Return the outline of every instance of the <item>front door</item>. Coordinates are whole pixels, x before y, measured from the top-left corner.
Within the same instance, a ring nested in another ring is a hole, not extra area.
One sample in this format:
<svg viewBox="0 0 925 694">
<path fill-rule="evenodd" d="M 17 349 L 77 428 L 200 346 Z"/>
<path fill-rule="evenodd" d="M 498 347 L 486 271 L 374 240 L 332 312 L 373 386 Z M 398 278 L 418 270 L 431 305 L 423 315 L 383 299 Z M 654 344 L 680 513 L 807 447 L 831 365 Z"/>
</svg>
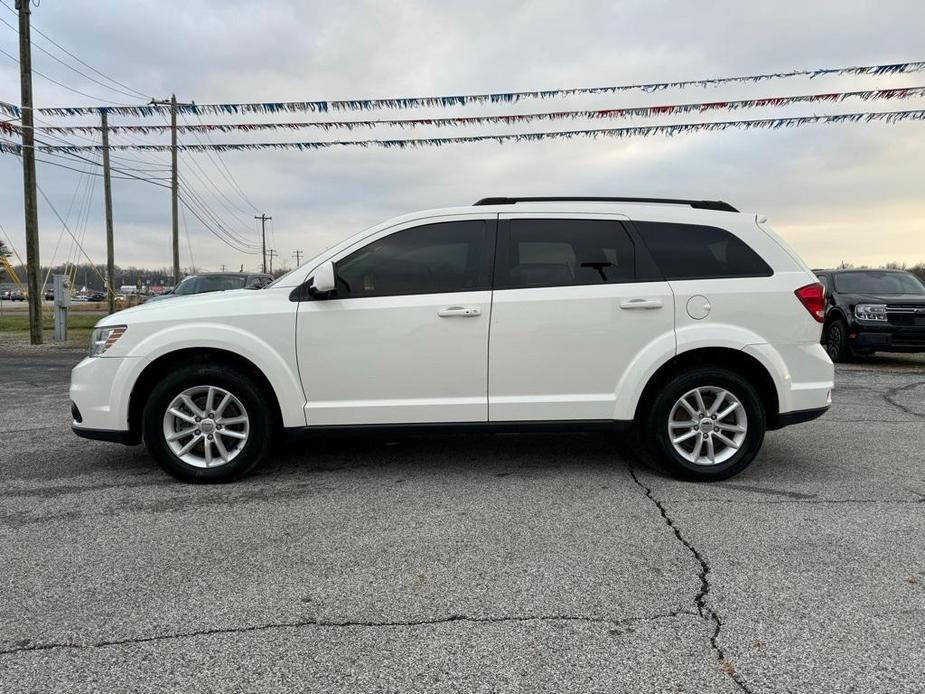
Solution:
<svg viewBox="0 0 925 694">
<path fill-rule="evenodd" d="M 650 348 L 672 354 L 675 347 L 673 298 L 669 284 L 657 276 L 619 217 L 600 215 L 572 215 L 557 218 L 556 214 L 500 214 L 490 341 L 489 380 L 489 420 L 498 421 L 614 420 L 633 416 L 617 412 L 617 394 L 633 376 L 634 360 Z"/>
<path fill-rule="evenodd" d="M 302 301 L 297 320 L 298 363 L 306 399 L 307 425 L 394 424 L 432 422 L 482 422 L 487 420 L 488 333 L 491 307 L 491 274 L 496 216 L 486 214 L 443 218 L 382 232 L 335 258 L 336 290 L 331 298 Z"/>
</svg>

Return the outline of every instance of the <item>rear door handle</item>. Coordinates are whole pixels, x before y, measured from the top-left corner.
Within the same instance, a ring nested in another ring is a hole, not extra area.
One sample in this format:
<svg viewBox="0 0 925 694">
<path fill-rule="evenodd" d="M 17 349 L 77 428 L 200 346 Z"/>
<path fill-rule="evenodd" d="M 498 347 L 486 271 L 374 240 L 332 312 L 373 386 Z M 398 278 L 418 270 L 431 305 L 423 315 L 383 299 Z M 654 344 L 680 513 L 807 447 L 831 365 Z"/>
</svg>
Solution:
<svg viewBox="0 0 925 694">
<path fill-rule="evenodd" d="M 644 298 L 638 297 L 620 301 L 620 309 L 658 309 L 663 307 L 663 303 L 661 299 L 655 298 Z"/>
<path fill-rule="evenodd" d="M 438 317 L 475 317 L 479 316 L 481 312 L 478 307 L 456 306 L 451 306 L 438 311 Z"/>
</svg>

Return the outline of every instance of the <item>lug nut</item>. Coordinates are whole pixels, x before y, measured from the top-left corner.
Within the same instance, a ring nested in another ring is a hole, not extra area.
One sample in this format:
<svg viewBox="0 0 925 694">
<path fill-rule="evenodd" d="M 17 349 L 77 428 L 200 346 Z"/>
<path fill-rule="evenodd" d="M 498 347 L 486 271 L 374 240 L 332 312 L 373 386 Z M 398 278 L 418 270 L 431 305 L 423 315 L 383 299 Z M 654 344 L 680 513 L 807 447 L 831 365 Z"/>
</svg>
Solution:
<svg viewBox="0 0 925 694">
<path fill-rule="evenodd" d="M 196 429 L 194 432 L 194 434 L 198 436 L 201 433 L 199 429 Z"/>
<path fill-rule="evenodd" d="M 213 435 L 211 434 L 208 435 L 208 440 L 213 440 Z"/>
<path fill-rule="evenodd" d="M 223 428 L 223 426 L 222 424 L 218 424 L 217 423 L 216 428 L 219 429 L 219 430 Z"/>
<path fill-rule="evenodd" d="M 195 421 L 197 422 L 201 421 L 201 417 L 199 416 L 195 416 Z"/>
<path fill-rule="evenodd" d="M 705 432 L 702 436 L 702 437 L 705 441 L 708 437 L 708 434 L 706 433 Z"/>
</svg>

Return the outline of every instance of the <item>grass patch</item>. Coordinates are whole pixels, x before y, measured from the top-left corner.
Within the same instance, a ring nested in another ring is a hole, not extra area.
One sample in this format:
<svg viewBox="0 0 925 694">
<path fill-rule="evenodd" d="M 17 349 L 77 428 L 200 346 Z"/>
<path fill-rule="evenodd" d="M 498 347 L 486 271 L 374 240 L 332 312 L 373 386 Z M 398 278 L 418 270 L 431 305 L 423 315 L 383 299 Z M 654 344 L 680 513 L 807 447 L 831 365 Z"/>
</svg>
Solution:
<svg viewBox="0 0 925 694">
<path fill-rule="evenodd" d="M 106 313 L 68 313 L 68 342 L 86 342 L 93 327 Z M 29 319 L 27 314 L 0 315 L 0 338 L 28 338 L 29 332 Z M 52 340 L 54 325 L 53 317 L 43 312 L 42 327 L 47 342 Z"/>
</svg>

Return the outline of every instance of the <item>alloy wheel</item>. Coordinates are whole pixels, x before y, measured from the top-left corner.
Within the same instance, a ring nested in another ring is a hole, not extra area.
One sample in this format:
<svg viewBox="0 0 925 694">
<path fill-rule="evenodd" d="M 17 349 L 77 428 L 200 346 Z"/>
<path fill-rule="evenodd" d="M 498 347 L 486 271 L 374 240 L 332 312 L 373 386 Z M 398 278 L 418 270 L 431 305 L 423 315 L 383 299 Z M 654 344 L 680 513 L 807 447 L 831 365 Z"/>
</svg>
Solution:
<svg viewBox="0 0 925 694">
<path fill-rule="evenodd" d="M 668 423 L 668 437 L 675 451 L 684 459 L 697 465 L 711 466 L 720 464 L 733 457 L 745 441 L 747 433 L 747 416 L 740 400 L 728 390 L 717 386 L 702 386 L 689 391 L 679 398 L 671 410 Z"/>
<path fill-rule="evenodd" d="M 241 401 L 230 392 L 218 386 L 200 385 L 186 389 L 174 398 L 166 410 L 163 419 L 163 430 L 165 441 L 172 452 L 182 461 L 195 467 L 210 468 L 227 464 L 239 454 L 247 442 L 250 430 L 250 419 Z"/>
</svg>

